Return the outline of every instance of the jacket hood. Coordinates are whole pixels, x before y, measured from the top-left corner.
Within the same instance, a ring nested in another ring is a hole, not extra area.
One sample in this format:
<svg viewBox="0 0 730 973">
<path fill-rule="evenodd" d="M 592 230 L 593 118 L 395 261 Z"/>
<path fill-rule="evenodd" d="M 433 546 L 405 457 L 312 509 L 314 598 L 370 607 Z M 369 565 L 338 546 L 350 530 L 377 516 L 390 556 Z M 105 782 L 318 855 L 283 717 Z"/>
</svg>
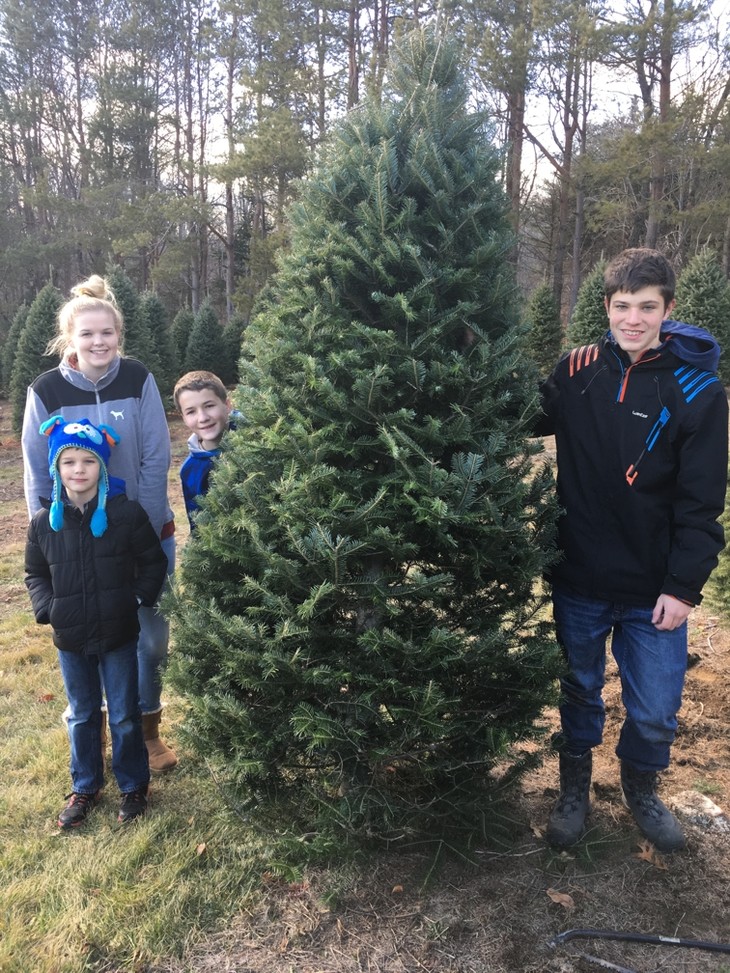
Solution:
<svg viewBox="0 0 730 973">
<path fill-rule="evenodd" d="M 693 366 L 713 372 L 717 371 L 721 350 L 720 346 L 711 334 L 702 328 L 678 321 L 666 320 L 662 323 L 660 334 L 661 339 L 670 339 L 669 349 L 681 360 Z"/>
<path fill-rule="evenodd" d="M 124 480 L 120 478 L 109 476 L 109 486 L 108 497 L 111 498 L 119 495 L 126 494 L 126 484 Z"/>
<path fill-rule="evenodd" d="M 207 457 L 217 457 L 221 453 L 220 446 L 213 450 L 206 450 L 202 448 L 198 435 L 194 432 L 189 438 L 187 442 L 189 453 L 192 455 Z"/>
<path fill-rule="evenodd" d="M 220 445 L 213 450 L 206 450 L 202 447 L 197 433 L 193 433 L 187 440 L 188 449 L 190 454 L 203 457 L 216 457 L 220 455 L 221 451 Z M 229 415 L 229 419 L 227 431 L 235 430 L 240 422 L 243 418 L 243 414 L 234 409 Z"/>
</svg>

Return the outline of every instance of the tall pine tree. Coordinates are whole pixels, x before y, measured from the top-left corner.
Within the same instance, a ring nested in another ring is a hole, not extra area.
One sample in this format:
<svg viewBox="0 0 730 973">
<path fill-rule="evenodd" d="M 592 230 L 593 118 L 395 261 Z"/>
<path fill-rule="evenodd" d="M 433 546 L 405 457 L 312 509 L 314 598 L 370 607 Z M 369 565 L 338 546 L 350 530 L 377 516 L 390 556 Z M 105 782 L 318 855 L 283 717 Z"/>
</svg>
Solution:
<svg viewBox="0 0 730 973">
<path fill-rule="evenodd" d="M 261 811 L 275 803 L 311 833 L 392 836 L 485 818 L 496 763 L 520 764 L 512 745 L 536 734 L 535 722 L 553 691 L 557 659 L 550 636 L 536 618 L 535 583 L 550 556 L 555 513 L 547 468 L 533 463 L 537 447 L 527 436 L 537 408 L 535 373 L 523 351 L 515 288 L 506 258 L 511 241 L 496 175 L 499 166 L 481 117 L 469 113 L 459 48 L 435 33 L 415 32 L 402 41 L 382 102 L 366 101 L 343 122 L 291 213 L 292 244 L 245 335 L 237 404 L 247 419 L 228 435 L 194 536 L 188 544 L 170 608 L 176 628 L 175 684 L 188 700 L 187 738 L 202 754 L 217 756 L 232 784 Z"/>
</svg>

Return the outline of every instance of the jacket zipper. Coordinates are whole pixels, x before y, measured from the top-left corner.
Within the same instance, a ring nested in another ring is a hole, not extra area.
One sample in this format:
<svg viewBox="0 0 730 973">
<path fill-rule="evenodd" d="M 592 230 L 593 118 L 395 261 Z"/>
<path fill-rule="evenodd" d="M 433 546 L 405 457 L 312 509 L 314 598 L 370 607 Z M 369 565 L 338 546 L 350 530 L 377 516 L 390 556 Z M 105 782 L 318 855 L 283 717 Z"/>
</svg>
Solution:
<svg viewBox="0 0 730 973">
<path fill-rule="evenodd" d="M 652 450 L 661 432 L 671 417 L 671 414 L 667 408 L 663 407 L 658 418 L 655 422 L 646 438 L 644 447 L 636 461 L 630 464 L 625 473 L 626 482 L 632 486 L 638 474 L 638 467 L 648 452 Z M 637 365 L 651 362 L 661 358 L 658 353 L 649 358 L 641 358 L 624 370 L 623 364 L 617 356 L 622 368 L 622 376 L 616 402 L 623 404 L 631 370 Z"/>
<path fill-rule="evenodd" d="M 633 484 L 638 474 L 638 467 L 645 455 L 652 450 L 662 430 L 669 420 L 672 415 L 667 408 L 663 407 L 659 416 L 649 433 L 646 439 L 644 448 L 636 461 L 629 466 L 625 474 L 626 480 L 630 487 Z"/>
<path fill-rule="evenodd" d="M 623 403 L 630 374 L 633 368 L 640 364 L 648 363 L 659 359 L 661 355 L 657 354 L 652 357 L 647 359 L 642 358 L 632 364 L 624 370 L 623 364 L 617 356 L 622 368 L 622 377 L 616 402 Z"/>
</svg>

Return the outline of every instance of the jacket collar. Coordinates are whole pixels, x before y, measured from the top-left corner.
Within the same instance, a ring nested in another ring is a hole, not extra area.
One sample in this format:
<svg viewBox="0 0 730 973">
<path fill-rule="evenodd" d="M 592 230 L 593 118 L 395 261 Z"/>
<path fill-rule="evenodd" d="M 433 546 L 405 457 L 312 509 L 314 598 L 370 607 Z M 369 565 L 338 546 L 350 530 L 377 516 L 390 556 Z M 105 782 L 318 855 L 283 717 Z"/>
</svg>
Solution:
<svg viewBox="0 0 730 973">
<path fill-rule="evenodd" d="M 84 390 L 89 390 L 96 391 L 107 387 L 117 377 L 120 367 L 122 358 L 118 354 L 106 373 L 96 382 L 90 379 L 67 359 L 63 359 L 58 366 L 63 378 L 75 387 Z"/>
</svg>

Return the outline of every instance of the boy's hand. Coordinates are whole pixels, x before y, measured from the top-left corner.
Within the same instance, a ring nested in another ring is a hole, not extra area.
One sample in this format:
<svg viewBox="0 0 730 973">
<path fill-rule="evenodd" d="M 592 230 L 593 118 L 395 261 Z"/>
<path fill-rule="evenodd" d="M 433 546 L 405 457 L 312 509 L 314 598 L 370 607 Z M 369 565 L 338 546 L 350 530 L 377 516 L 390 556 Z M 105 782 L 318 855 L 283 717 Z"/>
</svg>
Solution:
<svg viewBox="0 0 730 973">
<path fill-rule="evenodd" d="M 672 631 L 684 623 L 694 606 L 687 604 L 668 594 L 661 594 L 658 599 L 652 615 L 652 622 L 658 630 L 667 631 Z"/>
</svg>

